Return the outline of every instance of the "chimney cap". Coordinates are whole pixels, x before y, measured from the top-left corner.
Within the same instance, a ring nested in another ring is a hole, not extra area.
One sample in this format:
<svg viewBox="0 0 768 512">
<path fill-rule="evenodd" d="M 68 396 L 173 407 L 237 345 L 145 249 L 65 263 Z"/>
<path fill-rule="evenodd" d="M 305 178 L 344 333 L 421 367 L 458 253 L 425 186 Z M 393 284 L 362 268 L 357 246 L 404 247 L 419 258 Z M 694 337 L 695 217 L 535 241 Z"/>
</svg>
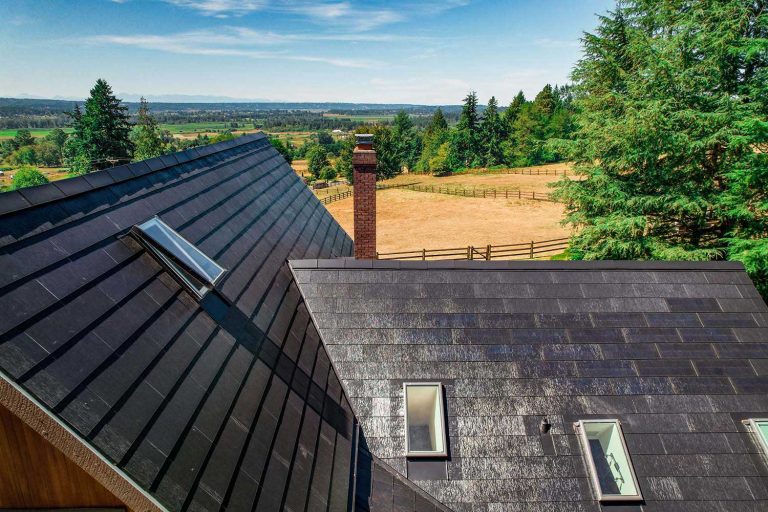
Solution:
<svg viewBox="0 0 768 512">
<path fill-rule="evenodd" d="M 356 142 L 357 145 L 372 145 L 373 143 L 373 135 L 371 134 L 355 134 Z"/>
</svg>

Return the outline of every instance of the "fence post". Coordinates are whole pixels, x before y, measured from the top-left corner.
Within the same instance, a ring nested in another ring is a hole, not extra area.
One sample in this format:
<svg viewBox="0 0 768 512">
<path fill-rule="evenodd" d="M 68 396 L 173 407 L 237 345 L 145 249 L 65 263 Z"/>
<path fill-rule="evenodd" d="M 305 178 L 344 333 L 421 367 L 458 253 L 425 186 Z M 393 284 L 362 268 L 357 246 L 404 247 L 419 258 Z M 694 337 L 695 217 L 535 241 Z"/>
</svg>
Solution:
<svg viewBox="0 0 768 512">
<path fill-rule="evenodd" d="M 486 260 L 489 261 L 491 260 L 491 251 L 492 247 L 489 243 L 487 246 L 486 255 Z"/>
<path fill-rule="evenodd" d="M 536 191 L 533 191 L 532 196 L 532 198 L 535 200 L 536 199 L 535 192 Z"/>
<path fill-rule="evenodd" d="M 534 259 L 534 241 L 531 241 L 530 246 L 530 259 Z"/>
<path fill-rule="evenodd" d="M 467 249 L 467 258 L 468 260 L 472 260 L 473 258 L 472 250 L 472 246 L 468 246 Z"/>
<path fill-rule="evenodd" d="M 522 193 L 520 189 L 518 191 L 518 199 L 521 199 L 522 197 Z"/>
<path fill-rule="evenodd" d="M 426 259 L 426 249 L 424 249 L 426 248 L 422 249 L 422 261 L 425 261 Z"/>
</svg>

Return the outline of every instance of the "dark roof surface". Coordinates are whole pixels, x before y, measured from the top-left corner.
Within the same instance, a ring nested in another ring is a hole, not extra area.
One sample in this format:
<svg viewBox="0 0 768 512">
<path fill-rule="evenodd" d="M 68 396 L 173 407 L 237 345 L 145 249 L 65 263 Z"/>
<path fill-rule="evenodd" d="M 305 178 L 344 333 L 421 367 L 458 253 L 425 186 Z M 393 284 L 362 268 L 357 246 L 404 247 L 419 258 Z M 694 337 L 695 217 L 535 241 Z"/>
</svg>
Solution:
<svg viewBox="0 0 768 512">
<path fill-rule="evenodd" d="M 351 495 L 359 495 L 358 508 L 365 509 L 369 500 L 410 500 L 410 510 L 435 510 L 437 504 L 412 487 L 404 491 L 394 484 L 375 486 L 377 479 L 358 479 L 356 493 L 350 487 L 354 460 L 373 475 L 391 472 L 371 457 L 356 456 L 356 432 L 353 414 L 285 262 L 287 258 L 330 258 L 352 254 L 352 241 L 262 134 L 0 195 L 0 374 L 21 387 L 170 510 L 347 510 Z M 198 303 L 129 233 L 130 227 L 157 215 L 228 271 L 215 290 Z"/>
<path fill-rule="evenodd" d="M 446 387 L 449 444 L 448 479 L 415 482 L 455 511 L 568 511 L 597 510 L 572 424 L 582 418 L 620 418 L 646 502 L 641 510 L 755 511 L 768 509 L 767 468 L 755 444 L 740 422 L 743 418 L 768 416 L 768 309 L 739 263 L 569 262 L 366 262 L 348 260 L 291 261 L 296 280 L 365 433 L 370 450 L 406 476 L 409 470 L 405 454 L 402 382 L 413 380 L 442 381 Z M 545 416 L 553 425 L 551 435 L 540 435 L 539 424 Z"/>
</svg>

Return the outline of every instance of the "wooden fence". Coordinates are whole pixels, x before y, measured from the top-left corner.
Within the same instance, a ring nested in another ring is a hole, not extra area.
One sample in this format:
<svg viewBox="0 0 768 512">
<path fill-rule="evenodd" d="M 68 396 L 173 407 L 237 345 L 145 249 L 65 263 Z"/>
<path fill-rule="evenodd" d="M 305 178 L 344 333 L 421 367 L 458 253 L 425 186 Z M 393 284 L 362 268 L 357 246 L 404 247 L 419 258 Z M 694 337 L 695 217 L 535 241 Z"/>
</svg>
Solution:
<svg viewBox="0 0 768 512">
<path fill-rule="evenodd" d="M 490 188 L 488 189 L 477 189 L 453 188 L 430 185 L 408 184 L 402 184 L 400 185 L 378 185 L 376 190 L 383 190 L 395 188 L 410 190 L 420 192 L 445 194 L 466 197 L 482 198 L 527 199 L 539 201 L 556 202 L 552 198 L 550 194 L 542 192 L 501 189 Z M 326 204 L 353 196 L 353 190 L 347 190 L 347 191 L 321 198 L 322 204 Z"/>
<path fill-rule="evenodd" d="M 484 260 L 488 261 L 496 259 L 536 259 L 561 253 L 568 248 L 569 237 L 548 240 L 502 245 L 488 245 L 479 247 L 471 246 L 442 249 L 427 249 L 382 253 L 377 253 L 377 259 L 384 260 Z"/>
<path fill-rule="evenodd" d="M 335 194 L 326 196 L 322 198 L 319 198 L 322 204 L 327 204 L 353 196 L 353 189 L 349 189 L 349 190 Z M 407 183 L 405 184 L 382 184 L 376 186 L 377 190 L 383 190 L 395 188 L 403 188 L 416 185 L 416 183 Z"/>
<path fill-rule="evenodd" d="M 541 201 L 555 202 L 548 193 L 529 191 L 490 188 L 486 189 L 477 189 L 453 188 L 430 185 L 405 185 L 398 188 L 421 192 L 436 193 L 468 197 L 480 198 L 529 199 Z"/>
<path fill-rule="evenodd" d="M 467 169 L 448 173 L 449 176 L 472 174 L 480 175 L 495 174 L 509 174 L 541 176 L 568 176 L 569 171 L 565 169 L 560 170 L 556 169 L 526 168 L 513 168 L 491 169 L 484 168 L 486 169 Z M 423 174 L 432 174 L 430 173 L 412 172 L 410 173 L 416 175 Z"/>
</svg>

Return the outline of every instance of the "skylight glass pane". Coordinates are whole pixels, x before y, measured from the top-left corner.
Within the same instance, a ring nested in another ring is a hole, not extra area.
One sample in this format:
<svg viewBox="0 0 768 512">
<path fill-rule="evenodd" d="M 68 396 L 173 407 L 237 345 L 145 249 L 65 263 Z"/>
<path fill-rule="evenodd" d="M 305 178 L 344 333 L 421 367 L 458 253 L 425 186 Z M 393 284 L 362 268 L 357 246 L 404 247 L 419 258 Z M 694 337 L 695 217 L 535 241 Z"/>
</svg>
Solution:
<svg viewBox="0 0 768 512">
<path fill-rule="evenodd" d="M 768 420 L 762 420 L 760 421 L 756 421 L 757 430 L 760 435 L 764 441 L 768 444 Z"/>
<path fill-rule="evenodd" d="M 580 421 L 582 443 L 588 452 L 587 457 L 590 473 L 600 495 L 600 500 L 639 499 L 640 495 L 633 468 L 626 448 L 621 430 L 617 421 Z"/>
<path fill-rule="evenodd" d="M 415 383 L 404 385 L 406 406 L 406 440 L 408 456 L 446 456 L 446 443 L 442 399 L 442 386 L 438 383 Z"/>
<path fill-rule="evenodd" d="M 765 456 L 768 457 L 768 419 L 751 419 L 743 421 L 748 426 L 749 430 L 753 433 Z"/>
<path fill-rule="evenodd" d="M 225 270 L 157 217 L 155 217 L 137 226 L 148 238 L 183 264 L 202 279 L 213 285 Z"/>
</svg>

